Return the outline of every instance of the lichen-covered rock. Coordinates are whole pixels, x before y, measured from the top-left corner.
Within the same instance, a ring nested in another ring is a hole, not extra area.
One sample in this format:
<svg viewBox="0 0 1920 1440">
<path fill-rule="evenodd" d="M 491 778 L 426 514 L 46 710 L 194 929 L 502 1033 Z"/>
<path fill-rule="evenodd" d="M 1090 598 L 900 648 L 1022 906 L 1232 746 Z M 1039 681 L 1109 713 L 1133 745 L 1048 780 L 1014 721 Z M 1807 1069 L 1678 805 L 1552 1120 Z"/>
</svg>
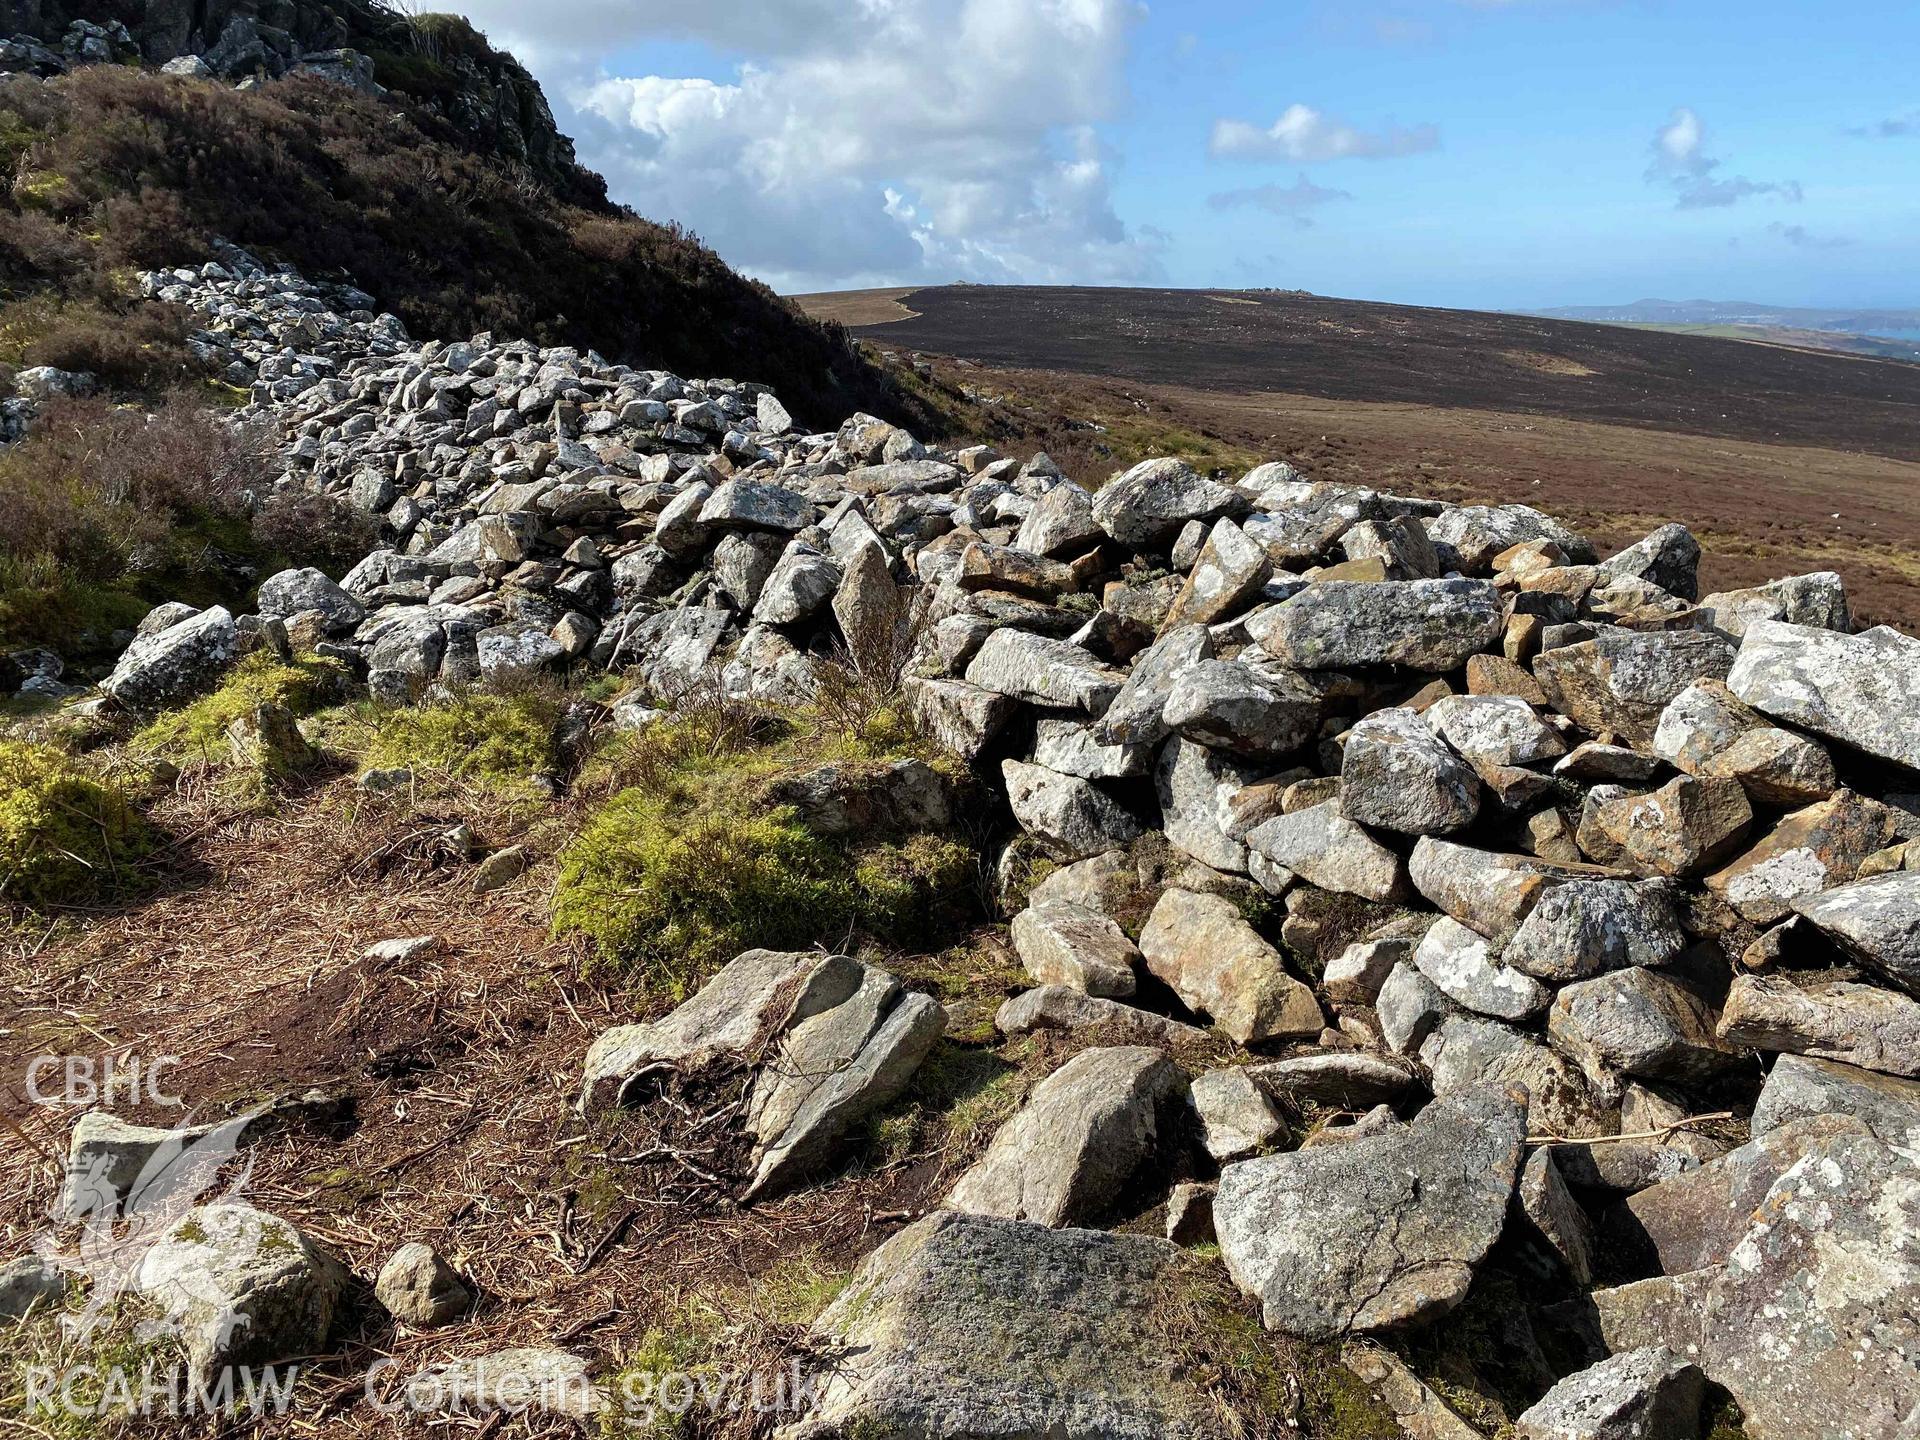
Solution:
<svg viewBox="0 0 1920 1440">
<path fill-rule="evenodd" d="M 1224 1033 L 1241 1044 L 1275 1038 L 1317 1035 L 1325 1021 L 1310 988 L 1287 972 L 1279 952 L 1254 930 L 1231 900 L 1171 887 L 1162 894 L 1140 936 L 1140 949 L 1148 969 L 1175 991 L 1189 1008 L 1211 1017 Z"/>
<path fill-rule="evenodd" d="M 930 1440 L 971 1440 L 983 1436 L 1047 1436 L 1051 1440 L 1224 1440 L 1228 1432 L 1215 1399 L 1174 1356 L 1164 1318 L 1184 1287 L 1194 1261 L 1160 1238 L 1045 1227 L 974 1215 L 937 1212 L 877 1248 L 813 1327 L 826 1362 L 808 1388 L 808 1409 L 781 1440 L 826 1440 L 855 1435 L 915 1435 Z M 1204 1345 L 1208 1338 L 1188 1332 L 1179 1340 Z"/>
<path fill-rule="evenodd" d="M 344 1269 L 290 1222 L 243 1203 L 227 1201 L 193 1208 L 170 1225 L 141 1255 L 133 1287 L 147 1302 L 163 1309 L 183 1341 L 190 1373 L 202 1384 L 228 1368 L 258 1367 L 323 1351 L 347 1280 Z"/>
<path fill-rule="evenodd" d="M 1831 891 L 1855 878 L 1863 862 L 1895 841 L 1895 820 L 1892 810 L 1843 790 L 1836 795 L 1784 818 L 1760 841 L 1723 868 L 1704 878 L 1707 889 L 1723 896 L 1740 916 L 1759 925 L 1773 924 L 1793 914 L 1795 901 Z M 1920 904 L 1916 904 L 1916 931 L 1920 934 Z"/>
<path fill-rule="evenodd" d="M 1496 960 L 1491 954 L 1487 940 L 1449 917 L 1442 917 L 1428 931 L 1414 953 L 1413 964 L 1447 997 L 1470 1011 L 1516 1022 L 1545 1009 L 1553 994 L 1537 980 Z"/>
<path fill-rule="evenodd" d="M 1116 801 L 1086 780 L 1009 759 L 1001 766 L 1012 811 L 1019 824 L 1054 855 L 1075 861 L 1125 844 L 1142 834 L 1141 822 Z"/>
<path fill-rule="evenodd" d="M 1525 1095 L 1518 1091 L 1489 1085 L 1436 1101 L 1411 1122 L 1379 1136 L 1233 1164 L 1224 1169 L 1214 1205 L 1222 1257 L 1237 1285 L 1260 1299 L 1268 1328 L 1311 1340 L 1393 1328 L 1440 1315 L 1463 1299 L 1478 1267 L 1503 1231 L 1525 1147 Z"/>
<path fill-rule="evenodd" d="M 240 656 L 240 639 L 232 614 L 224 608 L 216 606 L 134 640 L 122 654 L 109 677 L 100 684 L 103 692 L 119 705 L 137 712 L 151 712 L 191 699 L 214 686 Z"/>
<path fill-rule="evenodd" d="M 1159 1050 L 1138 1046 L 1086 1049 L 1035 1087 L 1022 1109 L 1000 1127 L 984 1156 L 959 1178 L 944 1202 L 949 1209 L 1064 1226 L 1097 1217 L 1117 1200 L 1123 1187 L 1152 1155 L 1164 1117 L 1184 1084 L 1179 1071 Z"/>
<path fill-rule="evenodd" d="M 1705 1377 L 1695 1363 L 1662 1347 L 1649 1347 L 1617 1354 L 1561 1381 L 1516 1421 L 1515 1440 L 1686 1440 L 1699 1436 Z"/>
<path fill-rule="evenodd" d="M 1404 887 L 1403 865 L 1398 857 L 1342 813 L 1341 802 L 1337 799 L 1264 821 L 1246 834 L 1245 843 L 1252 850 L 1321 888 L 1380 902 L 1396 899 Z"/>
<path fill-rule="evenodd" d="M 1910 993 L 1920 994 L 1920 871 L 1905 870 L 1794 899 L 1794 909 L 1852 955 Z"/>
<path fill-rule="evenodd" d="M 1246 497 L 1236 490 L 1206 479 L 1180 460 L 1156 459 L 1142 462 L 1102 487 L 1092 499 L 1092 516 L 1115 542 L 1147 550 L 1167 545 L 1187 523 L 1244 515 L 1251 507 Z"/>
<path fill-rule="evenodd" d="M 1554 999 L 1547 1028 L 1554 1043 L 1582 1062 L 1592 1076 L 1611 1070 L 1648 1079 L 1701 1080 L 1723 1072 L 1741 1060 L 1741 1049 L 1719 1037 L 1712 1008 L 1690 989 L 1660 972 L 1642 968 L 1629 968 L 1564 987 Z"/>
<path fill-rule="evenodd" d="M 1811 1055 L 1900 1076 L 1920 1077 L 1920 1000 L 1883 988 L 1817 974 L 1803 977 L 1783 975 L 1739 975 L 1734 978 L 1719 1020 L 1719 1034 L 1727 1042 L 1764 1051 Z"/>
<path fill-rule="evenodd" d="M 1756 802 L 1777 805 L 1803 804 L 1827 797 L 1838 785 L 1831 757 L 1817 742 L 1771 725 L 1735 697 L 1722 680 L 1700 680 L 1674 698 L 1663 711 L 1652 741 L 1653 752 L 1685 773 L 1703 778 L 1726 778 L 1738 781 Z"/>
<path fill-rule="evenodd" d="M 1470 580 L 1433 580 L 1408 582 L 1324 582 L 1312 584 L 1281 604 L 1255 613 L 1245 623 L 1248 632 L 1264 651 L 1286 664 L 1310 671 L 1358 666 L 1395 664 L 1439 674 L 1459 668 L 1469 656 L 1496 646 L 1505 616 L 1498 594 L 1489 583 Z"/>
<path fill-rule="evenodd" d="M 1533 670 L 1554 707 L 1593 734 L 1613 731 L 1642 746 L 1650 744 L 1666 707 L 1682 692 L 1703 678 L 1726 679 L 1735 662 L 1735 648 L 1720 636 L 1698 631 L 1639 632 L 1608 629 L 1589 641 L 1545 651 L 1534 662 Z"/>
<path fill-rule="evenodd" d="M 1776 621 L 1762 621 L 1748 629 L 1726 683 L 1735 695 L 1764 714 L 1914 770 L 1920 770 L 1920 640 L 1881 626 L 1856 635 Z"/>
<path fill-rule="evenodd" d="M 1784 1054 L 1777 1056 L 1755 1104 L 1750 1129 L 1756 1139 L 1794 1121 L 1811 1116 L 1838 1114 L 1857 1119 L 1886 1144 L 1920 1150 L 1920 1081 L 1892 1077 L 1855 1066 L 1809 1056 Z"/>
<path fill-rule="evenodd" d="M 1067 903 L 1032 904 L 1011 921 L 1011 940 L 1029 976 L 1039 985 L 1065 985 L 1097 997 L 1122 998 L 1133 994 L 1137 984 L 1135 968 L 1141 953 L 1116 923 L 1098 911 Z"/>
<path fill-rule="evenodd" d="M 1347 735 L 1342 752 L 1340 803 L 1342 815 L 1360 824 L 1412 835 L 1440 835 L 1463 829 L 1479 815 L 1481 787 L 1473 769 L 1436 737 L 1418 713 L 1404 708 L 1377 711 L 1358 722 Z"/>
</svg>

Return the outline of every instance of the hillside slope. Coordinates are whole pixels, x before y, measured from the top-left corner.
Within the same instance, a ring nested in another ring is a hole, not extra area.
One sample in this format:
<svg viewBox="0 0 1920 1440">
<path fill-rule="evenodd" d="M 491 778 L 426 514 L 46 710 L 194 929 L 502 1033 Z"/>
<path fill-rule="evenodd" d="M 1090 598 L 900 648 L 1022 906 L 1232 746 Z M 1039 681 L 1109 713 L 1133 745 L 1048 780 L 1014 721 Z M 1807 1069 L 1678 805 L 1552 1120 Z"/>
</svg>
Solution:
<svg viewBox="0 0 1920 1440">
<path fill-rule="evenodd" d="M 1482 411 L 1533 413 L 1674 432 L 1847 449 L 1903 460 L 1920 454 L 1920 366 L 1715 339 L 1510 315 L 1397 306 L 1274 291 L 1241 292 L 1047 287 L 953 286 L 913 290 L 902 303 L 915 315 L 860 332 L 882 346 L 931 352 L 997 366 L 1053 370 L 1231 393 L 1284 392 L 1339 401 L 1405 403 Z"/>
<path fill-rule="evenodd" d="M 763 286 L 740 277 L 693 236 L 610 204 L 585 180 L 558 190 L 510 153 L 491 153 L 434 112 L 298 73 L 244 92 L 222 83 L 99 64 L 46 80 L 19 74 L 0 81 L 0 156 L 11 182 L 0 202 L 0 291 L 9 302 L 38 301 L 37 311 L 0 311 L 0 361 L 35 363 L 29 347 L 61 324 L 47 298 L 92 317 L 126 311 L 125 269 L 203 260 L 218 235 L 319 277 L 343 279 L 380 296 L 418 334 L 459 337 L 489 330 L 601 352 L 614 360 L 716 374 L 752 361 L 749 379 L 775 385 L 801 415 L 825 423 L 858 408 L 898 414 L 904 405 L 879 370 L 862 360 L 837 327 L 809 321 Z"/>
</svg>

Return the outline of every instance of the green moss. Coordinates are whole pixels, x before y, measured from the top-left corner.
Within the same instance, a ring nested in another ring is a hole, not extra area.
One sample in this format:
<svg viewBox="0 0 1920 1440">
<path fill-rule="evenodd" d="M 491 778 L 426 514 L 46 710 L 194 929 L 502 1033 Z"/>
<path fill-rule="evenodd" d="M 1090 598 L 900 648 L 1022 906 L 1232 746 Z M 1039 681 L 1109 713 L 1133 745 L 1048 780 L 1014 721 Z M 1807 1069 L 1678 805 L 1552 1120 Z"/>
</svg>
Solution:
<svg viewBox="0 0 1920 1440">
<path fill-rule="evenodd" d="M 560 708 L 556 699 L 542 691 L 529 691 L 507 695 L 475 691 L 447 703 L 394 710 L 381 715 L 364 759 L 367 768 L 438 772 L 454 778 L 495 784 L 517 782 L 555 767 L 554 730 Z"/>
<path fill-rule="evenodd" d="M 136 750 L 176 760 L 187 760 L 225 753 L 227 728 L 265 704 L 280 704 L 297 715 L 308 715 L 336 698 L 345 688 L 348 673 L 338 661 L 301 655 L 288 664 L 270 651 L 260 650 L 244 658 L 217 690 L 185 707 L 163 714 L 135 737 Z"/>
<path fill-rule="evenodd" d="M 147 1312 L 127 1302 L 103 1319 L 89 1318 L 99 1328 L 67 1330 L 66 1321 L 79 1320 L 77 1291 L 69 1297 L 67 1311 L 42 1314 L 26 1323 L 0 1332 L 0 1416 L 20 1431 L 50 1440 L 84 1440 L 125 1435 L 142 1424 L 138 1417 L 143 1391 L 164 1395 L 181 1358 L 177 1339 L 166 1334 L 142 1339 L 136 1322 Z M 48 1374 L 60 1378 L 49 1395 L 44 1381 Z"/>
<path fill-rule="evenodd" d="M 969 848 L 947 837 L 923 834 L 876 840 L 830 840 L 811 832 L 790 808 L 766 805 L 766 783 L 778 774 L 831 760 L 872 758 L 872 750 L 856 737 L 824 736 L 780 724 L 760 732 L 707 716 L 623 738 L 593 765 L 583 785 L 622 785 L 562 854 L 554 911 L 555 933 L 583 935 L 593 942 L 595 964 L 618 967 L 677 994 L 743 950 L 843 943 L 855 932 L 907 947 L 931 942 L 964 913 L 972 900 L 976 858 Z"/>
<path fill-rule="evenodd" d="M 1197 1254 L 1171 1278 L 1152 1313 L 1155 1326 L 1162 1334 L 1179 1373 L 1207 1393 L 1226 1418 L 1229 1433 L 1266 1434 L 1276 1421 L 1313 1440 L 1401 1440 L 1403 1433 L 1391 1410 L 1341 1362 L 1339 1345 L 1311 1345 L 1269 1333 L 1217 1265 Z"/>
<path fill-rule="evenodd" d="M 37 910 L 99 901 L 130 887 L 132 864 L 153 850 L 158 838 L 121 790 L 86 773 L 72 757 L 50 747 L 0 740 L 0 900 Z"/>
</svg>

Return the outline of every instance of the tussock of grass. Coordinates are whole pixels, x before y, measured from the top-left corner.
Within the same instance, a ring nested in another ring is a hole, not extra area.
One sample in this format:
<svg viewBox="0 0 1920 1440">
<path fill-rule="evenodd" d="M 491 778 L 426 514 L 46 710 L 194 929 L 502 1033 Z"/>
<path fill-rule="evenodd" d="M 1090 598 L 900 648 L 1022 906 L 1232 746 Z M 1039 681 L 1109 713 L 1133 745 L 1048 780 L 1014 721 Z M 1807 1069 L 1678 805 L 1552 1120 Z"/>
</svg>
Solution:
<svg viewBox="0 0 1920 1440">
<path fill-rule="evenodd" d="M 157 836 L 121 790 L 87 773 L 71 756 L 50 747 L 0 739 L 0 907 L 10 903 L 37 910 L 95 902 L 120 891 L 131 882 L 130 866 L 153 849 Z"/>
<path fill-rule="evenodd" d="M 531 689 L 510 694 L 470 691 L 447 702 L 387 711 L 379 716 L 363 758 L 367 769 L 413 769 L 416 773 L 433 772 L 455 779 L 495 784 L 522 782 L 534 775 L 551 771 L 556 763 L 554 733 L 561 706 L 557 694 Z"/>
<path fill-rule="evenodd" d="M 834 761 L 881 760 L 889 753 L 858 735 L 807 729 L 807 718 L 715 705 L 613 743 L 582 779 L 587 790 L 613 793 L 561 857 L 553 920 L 557 934 L 582 934 L 593 942 L 595 965 L 619 968 L 677 995 L 746 948 L 840 944 L 856 932 L 906 947 L 931 942 L 968 906 L 976 872 L 975 852 L 948 836 L 927 835 L 833 841 L 810 832 L 789 807 L 768 807 L 763 798 L 767 782 L 779 774 Z"/>
<path fill-rule="evenodd" d="M 266 704 L 280 704 L 296 715 L 307 715 L 339 698 L 349 678 L 343 665 L 329 659 L 298 655 L 291 663 L 283 662 L 270 651 L 260 650 L 244 658 L 217 690 L 185 707 L 162 715 L 135 737 L 135 749 L 177 761 L 224 757 L 229 726 Z"/>
</svg>

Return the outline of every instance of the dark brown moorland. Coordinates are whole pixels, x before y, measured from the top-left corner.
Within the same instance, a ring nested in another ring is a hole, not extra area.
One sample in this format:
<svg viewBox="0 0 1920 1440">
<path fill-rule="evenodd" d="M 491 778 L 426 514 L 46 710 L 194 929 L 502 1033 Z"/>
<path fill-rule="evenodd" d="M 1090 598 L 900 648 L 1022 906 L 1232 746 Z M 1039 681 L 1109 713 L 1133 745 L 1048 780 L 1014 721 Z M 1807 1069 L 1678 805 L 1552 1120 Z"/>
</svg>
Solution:
<svg viewBox="0 0 1920 1440">
<path fill-rule="evenodd" d="M 1713 338 L 1478 312 L 1415 308 L 1284 293 L 1056 287 L 950 286 L 908 292 L 912 317 L 893 320 L 871 336 L 877 343 L 949 355 L 999 367 L 1064 371 L 1231 393 L 1283 391 L 1333 400 L 1392 402 L 1541 414 L 1723 437 L 1850 449 L 1897 459 L 1920 460 L 1920 366 Z"/>
</svg>

